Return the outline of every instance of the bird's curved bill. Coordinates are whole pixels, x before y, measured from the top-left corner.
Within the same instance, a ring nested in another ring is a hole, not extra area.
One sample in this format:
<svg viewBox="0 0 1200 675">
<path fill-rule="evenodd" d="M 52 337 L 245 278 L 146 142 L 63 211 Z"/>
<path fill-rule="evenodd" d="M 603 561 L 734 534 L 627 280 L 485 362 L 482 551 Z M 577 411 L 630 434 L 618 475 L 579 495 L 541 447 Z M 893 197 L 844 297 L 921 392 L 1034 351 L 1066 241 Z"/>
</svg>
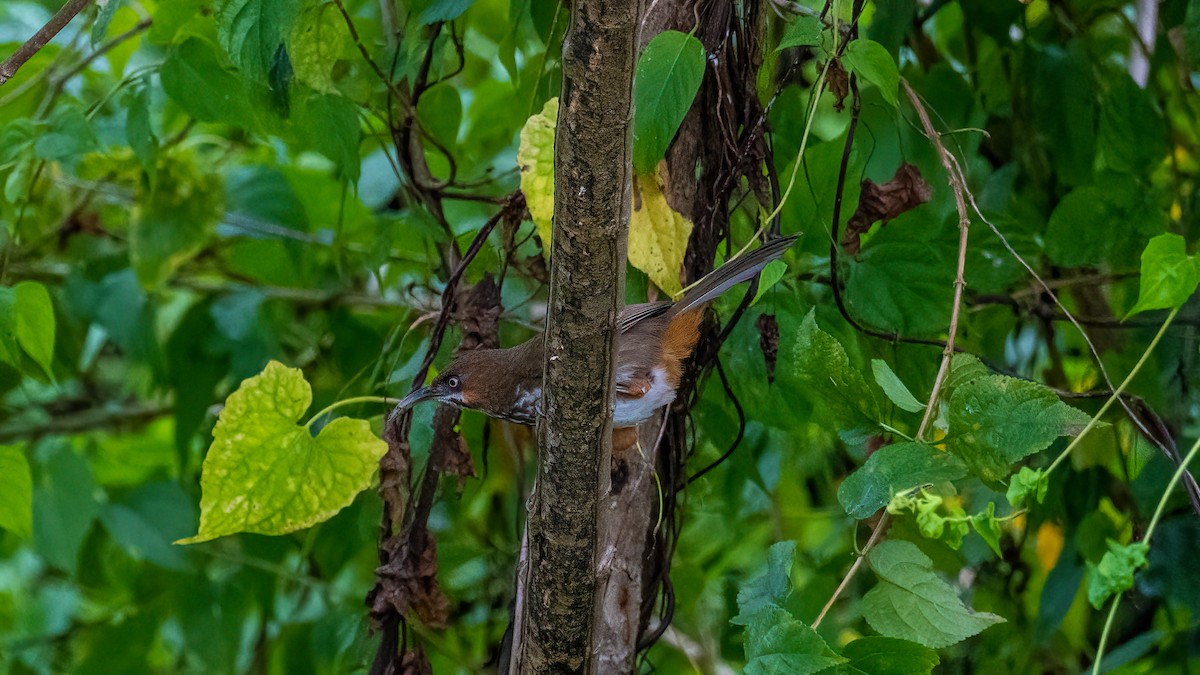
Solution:
<svg viewBox="0 0 1200 675">
<path fill-rule="evenodd" d="M 422 387 L 415 390 L 400 400 L 396 407 L 396 411 L 407 409 L 420 402 L 428 399 L 433 398 L 434 394 L 429 387 Z"/>
</svg>

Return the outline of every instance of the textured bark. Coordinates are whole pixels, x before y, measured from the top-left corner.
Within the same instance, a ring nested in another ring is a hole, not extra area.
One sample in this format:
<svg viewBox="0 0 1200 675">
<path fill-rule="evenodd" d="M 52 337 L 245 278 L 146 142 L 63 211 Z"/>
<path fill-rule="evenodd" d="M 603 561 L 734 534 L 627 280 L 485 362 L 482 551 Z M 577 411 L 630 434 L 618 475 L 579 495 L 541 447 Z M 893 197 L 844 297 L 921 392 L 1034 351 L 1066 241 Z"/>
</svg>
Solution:
<svg viewBox="0 0 1200 675">
<path fill-rule="evenodd" d="M 622 307 L 631 175 L 632 84 L 642 4 L 640 0 L 576 0 L 563 48 L 563 84 L 555 147 L 555 211 L 542 418 L 539 428 L 541 452 L 537 483 L 528 521 L 528 556 L 522 593 L 520 629 L 512 673 L 602 672 L 594 660 L 597 614 L 603 612 L 597 597 L 598 534 L 597 519 L 602 495 L 609 491 L 611 450 L 610 438 L 614 372 L 612 360 L 616 316 Z"/>
</svg>

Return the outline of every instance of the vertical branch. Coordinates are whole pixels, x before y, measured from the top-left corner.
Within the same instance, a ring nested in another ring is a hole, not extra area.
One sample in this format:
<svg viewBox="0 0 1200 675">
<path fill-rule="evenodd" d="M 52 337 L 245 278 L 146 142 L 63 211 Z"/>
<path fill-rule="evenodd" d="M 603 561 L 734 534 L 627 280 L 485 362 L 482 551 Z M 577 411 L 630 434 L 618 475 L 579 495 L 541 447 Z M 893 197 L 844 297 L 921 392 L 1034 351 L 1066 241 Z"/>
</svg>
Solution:
<svg viewBox="0 0 1200 675">
<path fill-rule="evenodd" d="M 555 152 L 555 209 L 542 417 L 538 428 L 541 451 L 537 483 L 528 520 L 529 554 L 519 641 L 514 650 L 515 673 L 598 672 L 592 662 L 597 612 L 602 611 L 597 597 L 597 522 L 600 497 L 609 490 L 614 367 L 615 319 L 623 303 L 627 229 L 630 210 L 632 85 L 642 8 L 641 0 L 576 0 L 563 48 L 563 84 Z"/>
</svg>

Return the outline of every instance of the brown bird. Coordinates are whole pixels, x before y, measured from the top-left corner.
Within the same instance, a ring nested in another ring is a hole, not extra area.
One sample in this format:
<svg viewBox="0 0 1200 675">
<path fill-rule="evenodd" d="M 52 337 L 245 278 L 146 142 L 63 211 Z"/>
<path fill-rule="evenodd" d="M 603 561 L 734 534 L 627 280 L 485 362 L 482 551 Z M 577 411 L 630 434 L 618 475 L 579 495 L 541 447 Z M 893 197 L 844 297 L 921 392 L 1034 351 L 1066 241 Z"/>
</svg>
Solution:
<svg viewBox="0 0 1200 675">
<path fill-rule="evenodd" d="M 664 301 L 626 306 L 617 319 L 615 408 L 613 412 L 613 428 L 633 427 L 650 418 L 656 411 L 674 400 L 685 360 L 697 344 L 704 307 L 733 286 L 758 274 L 767 264 L 781 256 L 799 236 L 797 235 L 774 239 L 753 251 L 735 258 L 694 284 L 678 302 Z M 541 407 L 544 348 L 542 335 L 511 348 L 473 350 L 459 355 L 427 386 L 414 390 L 397 404 L 397 411 L 430 399 L 461 408 L 478 410 L 490 416 L 522 424 L 534 424 Z"/>
</svg>

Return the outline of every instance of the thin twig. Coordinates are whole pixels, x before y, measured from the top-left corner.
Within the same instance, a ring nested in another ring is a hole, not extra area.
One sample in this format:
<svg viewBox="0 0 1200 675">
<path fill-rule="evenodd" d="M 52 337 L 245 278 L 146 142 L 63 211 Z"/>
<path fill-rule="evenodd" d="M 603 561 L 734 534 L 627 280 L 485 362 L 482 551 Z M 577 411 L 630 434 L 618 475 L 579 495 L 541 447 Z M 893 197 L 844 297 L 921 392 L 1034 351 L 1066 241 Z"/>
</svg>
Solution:
<svg viewBox="0 0 1200 675">
<path fill-rule="evenodd" d="M 869 539 L 840 583 L 812 624 L 812 628 L 816 629 L 823 620 L 835 602 L 840 596 L 861 567 L 868 553 L 880 539 L 890 520 L 889 514 L 885 511 L 876 524 Z"/>
<path fill-rule="evenodd" d="M 967 191 L 965 178 L 956 162 L 942 143 L 939 133 L 934 129 L 924 106 L 907 81 L 902 79 L 901 85 L 914 107 L 920 119 L 926 135 L 936 150 L 948 175 L 948 180 L 954 195 L 956 209 L 958 213 L 960 233 L 953 302 L 947 341 L 926 409 L 916 435 L 917 440 L 923 439 L 937 409 L 937 402 L 954 354 L 954 346 L 962 304 L 962 295 L 966 285 L 964 275 L 970 220 L 964 195 Z"/>
<path fill-rule="evenodd" d="M 352 40 L 357 47 L 363 59 L 381 81 L 406 109 L 409 108 L 408 97 L 403 94 L 371 56 L 360 36 L 350 14 L 341 0 L 333 0 L 333 4 L 337 7 L 342 16 L 350 34 Z"/>
<path fill-rule="evenodd" d="M 4 84 L 12 78 L 23 65 L 48 43 L 83 9 L 89 4 L 91 0 L 70 0 L 40 29 L 28 40 L 17 49 L 10 57 L 0 64 L 0 85 Z"/>
<path fill-rule="evenodd" d="M 41 406 L 42 410 L 50 414 L 49 419 L 43 422 L 32 423 L 10 422 L 0 425 L 0 443 L 9 443 L 20 440 L 35 440 L 47 435 L 64 435 L 80 433 L 100 429 L 111 429 L 142 425 L 162 416 L 173 414 L 174 408 L 170 405 L 158 403 L 139 403 L 126 406 L 102 405 L 64 414 L 53 413 L 50 406 Z"/>
<path fill-rule="evenodd" d="M 147 17 L 125 32 L 109 40 L 83 59 L 64 74 L 58 78 L 55 87 L 56 92 L 61 91 L 67 82 L 72 78 L 82 72 L 93 62 L 110 51 L 117 46 L 148 29 L 152 24 L 153 20 Z"/>
</svg>

